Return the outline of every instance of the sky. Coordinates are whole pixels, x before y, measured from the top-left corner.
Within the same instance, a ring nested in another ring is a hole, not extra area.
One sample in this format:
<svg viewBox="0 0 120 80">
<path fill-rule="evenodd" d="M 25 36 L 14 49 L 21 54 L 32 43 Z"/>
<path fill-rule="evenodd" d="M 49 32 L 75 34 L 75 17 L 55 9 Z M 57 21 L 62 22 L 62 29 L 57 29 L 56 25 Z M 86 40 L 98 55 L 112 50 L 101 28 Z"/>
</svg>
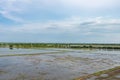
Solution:
<svg viewBox="0 0 120 80">
<path fill-rule="evenodd" d="M 108 43 L 120 43 L 120 0 L 0 0 L 0 42 L 42 42 L 53 43 L 51 42 L 58 43 Z"/>
</svg>

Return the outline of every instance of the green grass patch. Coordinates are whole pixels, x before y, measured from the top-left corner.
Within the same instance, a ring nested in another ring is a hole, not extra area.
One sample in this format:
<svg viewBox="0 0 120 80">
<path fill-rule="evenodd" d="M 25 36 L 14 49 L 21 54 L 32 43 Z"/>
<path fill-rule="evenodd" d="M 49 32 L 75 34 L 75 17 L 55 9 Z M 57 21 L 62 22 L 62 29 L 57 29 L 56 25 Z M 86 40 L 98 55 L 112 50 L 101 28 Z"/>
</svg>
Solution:
<svg viewBox="0 0 120 80">
<path fill-rule="evenodd" d="M 84 80 L 89 79 L 89 78 L 94 76 L 98 76 L 98 77 L 103 74 L 108 74 L 109 76 L 110 77 L 111 77 L 119 73 L 120 69 L 120 66 L 117 66 L 117 67 L 106 70 L 101 71 L 93 73 L 94 74 L 90 74 L 85 76 L 83 76 L 72 80 Z"/>
</svg>

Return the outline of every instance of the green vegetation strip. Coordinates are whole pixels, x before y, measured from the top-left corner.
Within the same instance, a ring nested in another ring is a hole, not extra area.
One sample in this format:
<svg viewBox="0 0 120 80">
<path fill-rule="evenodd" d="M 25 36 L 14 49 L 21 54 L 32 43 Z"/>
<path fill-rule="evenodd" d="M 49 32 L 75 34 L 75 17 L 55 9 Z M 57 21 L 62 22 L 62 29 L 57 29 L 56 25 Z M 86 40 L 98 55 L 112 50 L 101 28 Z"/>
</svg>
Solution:
<svg viewBox="0 0 120 80">
<path fill-rule="evenodd" d="M 54 54 L 68 52 L 66 51 L 61 51 L 59 52 L 51 52 L 43 53 L 39 53 L 27 54 L 12 54 L 4 55 L 0 55 L 0 57 L 9 57 L 12 56 L 10 57 L 15 56 L 30 56 L 34 55 L 32 56 L 36 55 L 47 54 Z"/>
<path fill-rule="evenodd" d="M 94 76 L 98 76 L 96 77 L 100 78 L 100 75 L 104 74 L 108 74 L 109 76 L 107 77 L 111 77 L 120 73 L 120 66 L 118 66 L 116 67 L 111 69 L 100 71 L 92 74 L 86 75 L 88 76 L 83 76 L 73 80 L 86 80 Z"/>
<path fill-rule="evenodd" d="M 11 48 L 9 49 L 18 48 L 67 48 L 78 49 L 76 48 L 81 49 L 111 49 L 115 50 L 113 49 L 120 50 L 120 44 L 105 44 L 91 43 L 0 43 L 0 47 L 3 48 Z"/>
</svg>

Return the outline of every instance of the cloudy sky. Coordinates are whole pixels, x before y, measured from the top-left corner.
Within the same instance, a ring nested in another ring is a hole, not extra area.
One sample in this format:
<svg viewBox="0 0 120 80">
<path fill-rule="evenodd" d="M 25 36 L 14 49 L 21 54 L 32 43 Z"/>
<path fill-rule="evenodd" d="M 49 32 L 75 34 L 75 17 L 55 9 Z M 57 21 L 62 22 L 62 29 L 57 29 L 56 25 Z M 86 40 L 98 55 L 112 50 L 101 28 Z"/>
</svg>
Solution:
<svg viewBox="0 0 120 80">
<path fill-rule="evenodd" d="M 120 0 L 0 0 L 0 42 L 65 42 L 84 43 L 120 43 Z"/>
</svg>

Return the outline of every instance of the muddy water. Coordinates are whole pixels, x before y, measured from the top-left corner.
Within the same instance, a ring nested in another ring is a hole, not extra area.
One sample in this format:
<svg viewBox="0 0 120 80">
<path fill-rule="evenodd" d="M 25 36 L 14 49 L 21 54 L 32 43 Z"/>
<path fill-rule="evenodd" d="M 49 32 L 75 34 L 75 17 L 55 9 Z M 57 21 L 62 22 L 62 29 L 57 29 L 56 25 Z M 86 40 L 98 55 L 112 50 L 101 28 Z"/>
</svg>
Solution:
<svg viewBox="0 0 120 80">
<path fill-rule="evenodd" d="M 92 73 L 102 70 L 111 68 L 116 66 L 120 66 L 120 51 L 114 51 L 96 50 L 83 50 L 65 49 L 41 49 L 37 50 L 31 49 L 16 49 L 10 50 L 6 48 L 1 48 L 0 51 L 0 55 L 17 54 L 28 54 L 28 55 L 14 56 L 8 56 L 0 57 L 0 80 L 72 80 L 75 78 L 86 75 Z M 29 55 L 30 54 L 36 54 L 36 53 L 39 55 Z M 40 54 L 38 54 L 39 52 Z"/>
</svg>

